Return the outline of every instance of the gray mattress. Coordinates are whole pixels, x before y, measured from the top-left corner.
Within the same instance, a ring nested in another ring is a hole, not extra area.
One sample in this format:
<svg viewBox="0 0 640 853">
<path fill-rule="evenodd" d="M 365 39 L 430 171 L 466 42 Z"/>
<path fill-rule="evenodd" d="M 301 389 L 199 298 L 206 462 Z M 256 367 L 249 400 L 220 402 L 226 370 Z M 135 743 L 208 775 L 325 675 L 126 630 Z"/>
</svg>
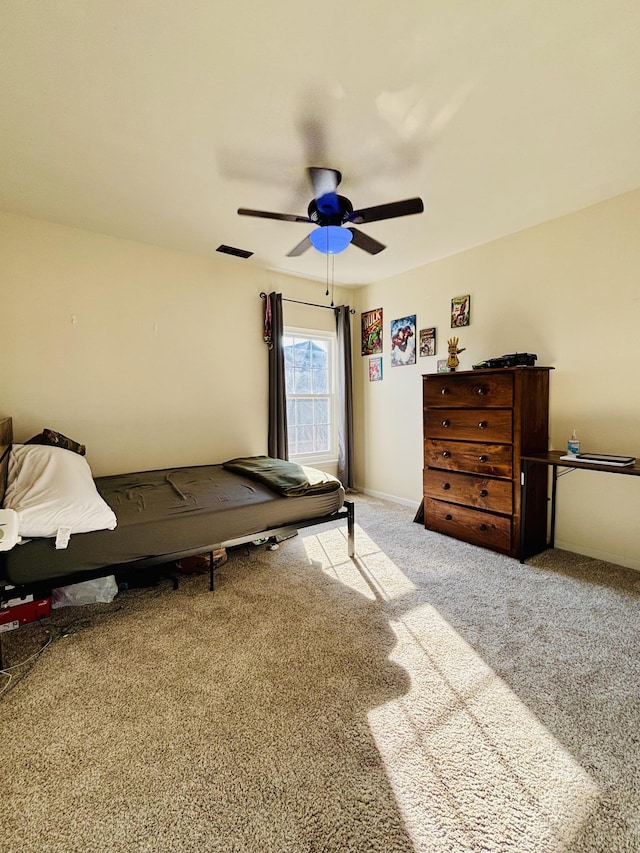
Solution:
<svg viewBox="0 0 640 853">
<path fill-rule="evenodd" d="M 276 528 L 330 515 L 342 507 L 345 495 L 342 486 L 333 492 L 291 497 L 283 497 L 256 481 L 226 470 L 219 464 L 109 476 L 95 479 L 98 491 L 115 512 L 119 524 L 114 530 L 72 535 L 67 550 L 55 550 L 54 539 L 33 539 L 4 553 L 4 577 L 13 584 L 29 584 L 139 561 L 149 561 L 166 556 L 167 562 L 181 555 L 205 552 L 234 540 Z"/>
</svg>

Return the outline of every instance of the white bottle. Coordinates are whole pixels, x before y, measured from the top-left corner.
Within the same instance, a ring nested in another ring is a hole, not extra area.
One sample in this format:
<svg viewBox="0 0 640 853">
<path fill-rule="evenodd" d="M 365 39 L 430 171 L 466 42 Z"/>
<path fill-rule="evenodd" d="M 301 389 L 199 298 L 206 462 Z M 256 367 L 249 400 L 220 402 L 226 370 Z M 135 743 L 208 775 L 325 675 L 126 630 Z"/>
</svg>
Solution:
<svg viewBox="0 0 640 853">
<path fill-rule="evenodd" d="M 580 453 L 580 442 L 577 436 L 576 430 L 574 429 L 571 437 L 568 441 L 567 448 L 568 454 L 576 456 Z"/>
</svg>

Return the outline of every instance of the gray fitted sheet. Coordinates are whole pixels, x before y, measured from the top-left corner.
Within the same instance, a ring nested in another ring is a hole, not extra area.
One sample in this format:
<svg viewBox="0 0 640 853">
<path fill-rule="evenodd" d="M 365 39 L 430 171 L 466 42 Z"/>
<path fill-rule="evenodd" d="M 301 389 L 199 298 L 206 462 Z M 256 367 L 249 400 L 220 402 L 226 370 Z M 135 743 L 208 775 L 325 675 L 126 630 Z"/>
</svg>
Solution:
<svg viewBox="0 0 640 853">
<path fill-rule="evenodd" d="M 221 465 L 207 465 L 109 476 L 95 479 L 98 491 L 115 512 L 119 524 L 114 530 L 72 535 L 67 549 L 55 550 L 55 539 L 33 539 L 5 553 L 4 575 L 13 584 L 36 583 L 77 573 L 166 555 L 167 562 L 181 554 L 205 552 L 233 540 L 272 529 L 336 513 L 343 505 L 345 494 L 341 486 L 333 492 L 284 498 L 260 483 L 224 469 Z"/>
</svg>

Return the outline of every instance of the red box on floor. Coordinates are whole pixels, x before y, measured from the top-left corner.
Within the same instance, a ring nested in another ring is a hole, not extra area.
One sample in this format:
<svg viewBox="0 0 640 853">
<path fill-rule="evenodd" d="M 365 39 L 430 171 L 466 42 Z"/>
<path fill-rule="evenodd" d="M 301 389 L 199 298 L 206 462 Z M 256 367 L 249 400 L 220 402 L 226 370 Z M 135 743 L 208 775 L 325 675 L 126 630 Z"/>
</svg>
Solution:
<svg viewBox="0 0 640 853">
<path fill-rule="evenodd" d="M 0 631 L 5 631 L 12 630 L 21 626 L 50 616 L 51 604 L 51 598 L 47 598 L 31 601 L 5 608 L 0 608 Z"/>
</svg>

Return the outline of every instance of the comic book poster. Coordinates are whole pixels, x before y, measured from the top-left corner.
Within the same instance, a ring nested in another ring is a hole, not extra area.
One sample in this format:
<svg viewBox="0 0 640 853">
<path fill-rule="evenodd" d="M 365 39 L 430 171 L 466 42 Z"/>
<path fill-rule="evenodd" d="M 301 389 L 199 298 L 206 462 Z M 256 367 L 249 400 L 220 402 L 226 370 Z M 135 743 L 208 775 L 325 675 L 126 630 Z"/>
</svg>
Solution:
<svg viewBox="0 0 640 853">
<path fill-rule="evenodd" d="M 369 359 L 369 381 L 379 381 L 383 379 L 382 370 L 383 370 L 382 363 L 382 356 L 378 356 Z"/>
<path fill-rule="evenodd" d="M 391 366 L 397 366 L 407 365 L 416 363 L 416 315 L 412 315 L 395 320 L 391 322 Z"/>
<path fill-rule="evenodd" d="M 432 356 L 436 355 L 436 328 L 434 327 L 420 330 L 420 339 L 419 348 L 420 356 Z"/>
<path fill-rule="evenodd" d="M 470 294 L 452 298 L 451 303 L 451 328 L 455 328 L 470 325 Z"/>
<path fill-rule="evenodd" d="M 383 352 L 383 339 L 382 332 L 383 310 L 379 308 L 367 312 L 363 312 L 361 316 L 362 322 L 362 340 L 361 355 L 372 355 Z"/>
</svg>

